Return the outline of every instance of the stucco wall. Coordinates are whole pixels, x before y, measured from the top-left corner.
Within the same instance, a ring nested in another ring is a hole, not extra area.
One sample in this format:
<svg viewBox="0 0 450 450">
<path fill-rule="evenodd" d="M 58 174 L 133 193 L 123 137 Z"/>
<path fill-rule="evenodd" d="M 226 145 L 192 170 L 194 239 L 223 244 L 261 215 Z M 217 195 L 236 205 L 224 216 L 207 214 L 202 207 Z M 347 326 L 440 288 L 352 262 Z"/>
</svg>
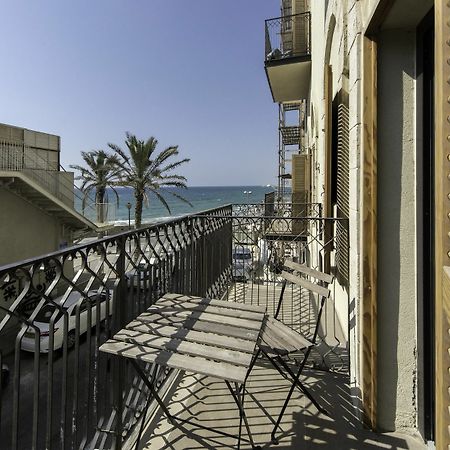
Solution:
<svg viewBox="0 0 450 450">
<path fill-rule="evenodd" d="M 415 36 L 407 32 L 387 31 L 383 35 L 380 52 L 379 94 L 380 107 L 378 146 L 379 166 L 378 170 L 379 202 L 378 206 L 379 226 L 378 296 L 379 300 L 378 335 L 378 414 L 381 428 L 388 430 L 396 428 L 415 428 L 417 417 L 415 394 L 416 390 L 416 262 L 415 133 L 415 83 L 414 78 Z M 308 129 L 308 144 L 316 149 L 314 173 L 316 190 L 313 194 L 314 201 L 323 202 L 325 155 L 324 91 L 323 76 L 325 64 L 331 64 L 333 71 L 333 97 L 342 87 L 349 95 L 350 186 L 349 201 L 350 250 L 349 327 L 351 366 L 351 380 L 357 404 L 359 393 L 361 362 L 361 319 L 362 229 L 362 139 L 363 131 L 362 54 L 363 32 L 379 0 L 363 2 L 355 0 L 329 0 L 326 15 L 324 5 L 319 2 L 312 2 L 312 73 Z M 337 307 L 344 312 L 345 291 L 336 290 Z"/>
<path fill-rule="evenodd" d="M 415 34 L 407 31 L 387 30 L 380 34 L 378 53 L 378 244 L 378 417 L 380 429 L 387 430 L 416 426 L 416 284 L 416 258 L 415 117 Z"/>
<path fill-rule="evenodd" d="M 361 287 L 360 283 L 361 261 L 360 222 L 361 224 L 360 204 L 361 200 L 360 143 L 362 117 L 361 106 L 361 47 L 362 33 L 360 2 L 351 0 L 347 1 L 329 0 L 326 16 L 323 4 L 319 2 L 312 2 L 312 74 L 308 129 L 309 147 L 315 147 L 317 163 L 313 171 L 315 190 L 313 197 L 314 201 L 323 202 L 325 167 L 325 146 L 324 71 L 325 64 L 331 64 L 333 75 L 333 97 L 342 89 L 349 95 L 350 179 L 349 205 L 350 241 L 349 257 L 350 261 L 350 286 L 346 289 L 337 286 L 334 290 L 334 299 L 339 320 L 349 340 L 350 350 L 350 365 L 353 399 L 358 412 L 361 412 L 360 403 L 360 391 L 358 387 L 360 383 L 360 309 Z"/>
<path fill-rule="evenodd" d="M 62 234 L 62 226 L 56 218 L 52 217 L 40 209 L 4 188 L 0 188 L 0 265 L 6 264 L 51 252 L 58 249 L 62 240 L 68 240 Z"/>
</svg>

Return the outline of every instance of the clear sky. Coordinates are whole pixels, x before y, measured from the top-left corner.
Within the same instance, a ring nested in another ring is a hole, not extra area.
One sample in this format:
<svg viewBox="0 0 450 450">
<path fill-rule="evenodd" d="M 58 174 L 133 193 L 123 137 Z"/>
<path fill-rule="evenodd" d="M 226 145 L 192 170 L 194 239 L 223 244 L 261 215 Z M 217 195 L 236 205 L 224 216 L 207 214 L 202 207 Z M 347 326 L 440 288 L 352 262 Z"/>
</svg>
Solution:
<svg viewBox="0 0 450 450">
<path fill-rule="evenodd" d="M 3 0 L 1 9 L 0 50 L 2 57 L 0 75 L 0 122 L 61 135 L 62 142 L 61 163 L 68 169 L 69 164 L 81 164 L 80 151 L 105 148 L 107 141 L 122 145 L 126 130 L 136 134 L 139 138 L 156 137 L 162 147 L 178 144 L 182 156 L 191 158 L 191 162 L 180 172 L 187 176 L 189 185 L 227 185 L 276 184 L 277 166 L 277 107 L 272 101 L 263 66 L 264 52 L 264 19 L 279 16 L 279 0 Z"/>
</svg>

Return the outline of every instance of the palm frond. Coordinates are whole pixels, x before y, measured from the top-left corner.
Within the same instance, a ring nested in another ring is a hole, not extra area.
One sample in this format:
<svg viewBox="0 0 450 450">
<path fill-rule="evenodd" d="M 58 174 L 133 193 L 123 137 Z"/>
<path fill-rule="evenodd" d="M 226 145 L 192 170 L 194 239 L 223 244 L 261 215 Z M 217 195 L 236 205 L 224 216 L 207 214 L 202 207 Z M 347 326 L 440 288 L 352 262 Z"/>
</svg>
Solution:
<svg viewBox="0 0 450 450">
<path fill-rule="evenodd" d="M 159 191 L 155 189 L 150 191 L 153 192 L 158 199 L 165 207 L 170 214 L 171 214 L 171 211 L 169 206 L 167 202 L 163 196 L 158 192 Z"/>
</svg>

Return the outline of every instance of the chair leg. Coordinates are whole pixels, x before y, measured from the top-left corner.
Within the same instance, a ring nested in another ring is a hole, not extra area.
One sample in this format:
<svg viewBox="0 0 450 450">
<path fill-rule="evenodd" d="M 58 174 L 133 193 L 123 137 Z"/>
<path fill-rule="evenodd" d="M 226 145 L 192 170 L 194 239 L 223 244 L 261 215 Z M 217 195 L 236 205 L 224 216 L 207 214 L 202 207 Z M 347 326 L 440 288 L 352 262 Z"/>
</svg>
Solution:
<svg viewBox="0 0 450 450">
<path fill-rule="evenodd" d="M 284 415 L 286 409 L 294 390 L 297 386 L 300 376 L 311 351 L 311 347 L 309 347 L 305 354 L 305 356 L 294 379 L 292 383 L 288 394 L 283 405 L 279 415 L 275 426 L 271 434 L 271 439 L 273 444 L 276 445 L 280 442 L 278 440 L 276 437 L 276 432 L 279 426 Z"/>
</svg>

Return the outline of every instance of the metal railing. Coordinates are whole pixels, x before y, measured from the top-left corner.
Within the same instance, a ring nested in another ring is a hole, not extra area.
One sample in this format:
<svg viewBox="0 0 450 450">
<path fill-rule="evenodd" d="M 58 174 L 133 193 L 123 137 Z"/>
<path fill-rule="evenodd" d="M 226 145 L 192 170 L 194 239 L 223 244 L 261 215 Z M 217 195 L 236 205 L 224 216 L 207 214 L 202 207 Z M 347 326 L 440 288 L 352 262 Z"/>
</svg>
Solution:
<svg viewBox="0 0 450 450">
<path fill-rule="evenodd" d="M 94 199 L 90 198 L 85 204 L 84 209 L 82 206 L 84 193 L 77 188 L 73 181 L 73 172 L 67 172 L 60 164 L 59 171 L 57 163 L 51 163 L 39 155 L 38 151 L 19 141 L 4 139 L 0 139 L 0 170 L 7 171 L 15 171 L 23 173 L 28 178 L 49 193 L 71 208 L 76 210 L 94 223 L 101 224 L 114 222 L 116 215 L 116 209 L 114 204 L 96 204 Z"/>
<path fill-rule="evenodd" d="M 322 205 L 319 203 L 292 203 L 288 202 L 278 203 L 270 203 L 241 204 L 233 204 L 233 215 L 242 216 L 247 216 L 260 217 L 264 216 L 283 217 L 321 217 L 322 213 Z"/>
<path fill-rule="evenodd" d="M 0 362 L 10 367 L 10 381 L 0 392 L 0 435 L 7 448 L 18 449 L 121 448 L 142 418 L 147 402 L 151 400 L 147 388 L 126 362 L 99 352 L 100 345 L 151 305 L 167 291 L 266 305 L 272 313 L 281 289 L 280 266 L 287 257 L 320 269 L 333 264 L 337 235 L 328 231 L 338 229 L 337 222 L 346 228 L 346 222 L 317 216 L 296 218 L 255 214 L 243 215 L 243 205 L 229 205 L 135 231 L 128 232 L 0 268 Z M 322 350 L 314 359 L 321 367 L 346 370 L 345 344 L 339 332 L 334 312 L 327 308 L 320 334 Z M 286 290 L 287 299 L 280 315 L 284 322 L 308 335 L 317 304 L 303 291 L 291 287 Z M 170 372 L 147 363 L 145 370 L 150 371 L 160 388 Z M 302 224 L 296 231 L 294 224 L 298 222 Z"/>
<path fill-rule="evenodd" d="M 191 216 L 160 225 L 99 240 L 88 245 L 74 247 L 42 257 L 0 268 L 0 340 L 2 348 L 0 362 L 9 365 L 11 382 L 1 393 L 0 432 L 3 441 L 10 449 L 53 448 L 119 448 L 141 414 L 148 397 L 147 390 L 127 365 L 98 352 L 100 345 L 149 306 L 167 289 L 200 295 L 220 296 L 228 285 L 231 275 L 231 206 L 209 211 L 207 218 Z M 168 373 L 156 371 L 159 385 Z"/>
<path fill-rule="evenodd" d="M 265 61 L 269 62 L 277 60 L 282 60 L 287 58 L 307 56 L 311 54 L 311 29 L 310 12 L 306 12 L 300 14 L 290 15 L 269 19 L 265 21 Z"/>
<path fill-rule="evenodd" d="M 73 207 L 73 180 L 70 174 L 58 171 L 57 162 L 55 167 L 48 161 L 40 156 L 36 150 L 21 142 L 4 139 L 0 141 L 0 170 L 23 172 L 26 176 L 67 205 Z"/>
<path fill-rule="evenodd" d="M 233 253 L 232 272 L 234 284 L 227 292 L 226 297 L 232 301 L 266 306 L 269 313 L 274 313 L 279 300 L 282 285 L 281 270 L 285 259 L 290 259 L 318 270 L 335 274 L 341 290 L 339 305 L 333 301 L 327 303 L 318 337 L 318 351 L 313 352 L 314 364 L 324 369 L 345 372 L 349 370 L 349 361 L 347 347 L 348 323 L 348 295 L 344 293 L 348 286 L 349 249 L 348 244 L 348 220 L 315 216 L 311 217 L 273 216 L 237 215 L 234 211 L 232 220 L 233 228 Z M 294 329 L 301 332 L 308 337 L 312 337 L 318 309 L 317 299 L 306 290 L 290 285 L 284 295 L 283 305 L 279 319 Z"/>
</svg>

